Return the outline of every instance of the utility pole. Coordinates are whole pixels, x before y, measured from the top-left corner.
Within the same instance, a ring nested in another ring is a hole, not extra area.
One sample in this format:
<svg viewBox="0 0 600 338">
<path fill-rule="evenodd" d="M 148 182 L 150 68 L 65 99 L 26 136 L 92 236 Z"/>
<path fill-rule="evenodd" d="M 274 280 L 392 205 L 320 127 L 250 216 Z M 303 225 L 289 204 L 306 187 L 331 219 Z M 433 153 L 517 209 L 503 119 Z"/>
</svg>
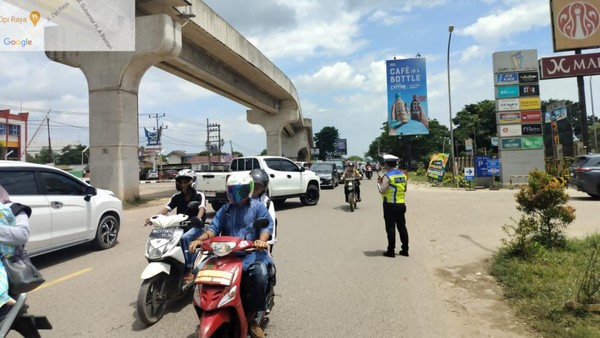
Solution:
<svg viewBox="0 0 600 338">
<path fill-rule="evenodd" d="M 52 163 L 55 163 L 55 161 L 52 150 L 51 143 L 50 127 L 49 123 L 49 119 L 47 116 L 47 121 L 48 139 L 48 143 L 50 155 L 50 160 L 51 158 Z"/>
<path fill-rule="evenodd" d="M 220 129 L 220 124 L 210 124 L 208 118 L 207 121 L 207 139 L 206 143 L 208 152 L 208 170 L 211 171 L 211 144 L 216 137 L 218 144 L 219 155 L 220 153 L 221 148 Z M 210 136 L 211 131 L 212 132 L 217 132 L 217 136 Z"/>
<path fill-rule="evenodd" d="M 156 127 L 155 129 L 157 133 L 157 137 L 156 142 L 159 147 L 160 151 L 154 153 L 156 154 L 153 157 L 154 161 L 153 162 L 153 171 L 156 171 L 156 160 L 157 156 L 161 156 L 162 152 L 161 136 L 163 127 L 159 126 L 159 122 L 158 122 L 160 117 L 165 117 L 165 114 L 160 115 L 156 113 L 154 116 L 152 114 L 148 114 L 149 118 L 155 118 L 156 122 Z M 162 171 L 159 175 L 159 179 L 162 175 Z M 162 164 L 162 160 L 161 158 L 161 162 Z"/>
<path fill-rule="evenodd" d="M 231 156 L 233 160 L 233 149 L 232 142 L 230 139 L 230 142 Z"/>
</svg>

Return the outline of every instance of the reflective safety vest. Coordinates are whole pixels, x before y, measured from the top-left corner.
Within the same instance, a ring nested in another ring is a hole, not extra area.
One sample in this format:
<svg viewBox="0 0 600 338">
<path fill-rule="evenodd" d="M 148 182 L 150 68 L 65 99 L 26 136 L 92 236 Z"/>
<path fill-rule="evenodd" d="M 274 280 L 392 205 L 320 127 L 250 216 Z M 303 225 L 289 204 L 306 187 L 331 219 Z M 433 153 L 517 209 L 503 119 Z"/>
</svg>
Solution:
<svg viewBox="0 0 600 338">
<path fill-rule="evenodd" d="M 383 195 L 382 193 L 382 198 L 384 203 L 389 203 L 396 204 L 405 203 L 405 195 L 407 180 L 406 174 L 402 171 L 396 168 L 394 168 L 385 174 L 389 179 L 390 182 L 389 187 Z"/>
</svg>

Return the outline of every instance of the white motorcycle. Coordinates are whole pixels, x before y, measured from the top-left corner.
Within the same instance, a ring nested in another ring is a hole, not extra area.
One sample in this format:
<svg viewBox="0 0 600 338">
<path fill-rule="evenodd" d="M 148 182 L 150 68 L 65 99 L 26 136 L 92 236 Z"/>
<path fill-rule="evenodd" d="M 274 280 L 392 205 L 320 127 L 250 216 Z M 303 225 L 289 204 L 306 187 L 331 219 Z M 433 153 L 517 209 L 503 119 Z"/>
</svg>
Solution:
<svg viewBox="0 0 600 338">
<path fill-rule="evenodd" d="M 138 294 L 137 305 L 138 318 L 147 325 L 152 325 L 159 321 L 165 313 L 167 302 L 185 295 L 187 291 L 193 289 L 195 283 L 184 283 L 184 277 L 186 269 L 184 251 L 188 249 L 181 247 L 181 237 L 190 226 L 204 226 L 198 218 L 182 214 L 175 215 L 157 215 L 149 218 L 154 227 L 150 233 L 147 242 L 145 256 L 149 263 L 140 276 L 143 281 Z M 193 266 L 197 267 L 205 262 L 209 257 L 208 253 L 198 254 Z"/>
</svg>

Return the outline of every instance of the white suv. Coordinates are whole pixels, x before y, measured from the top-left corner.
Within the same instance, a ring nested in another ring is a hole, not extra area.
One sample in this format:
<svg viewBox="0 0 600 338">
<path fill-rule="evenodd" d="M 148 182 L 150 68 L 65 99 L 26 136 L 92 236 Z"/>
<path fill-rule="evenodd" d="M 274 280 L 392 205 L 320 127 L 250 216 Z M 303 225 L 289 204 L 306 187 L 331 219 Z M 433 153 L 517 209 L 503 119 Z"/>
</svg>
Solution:
<svg viewBox="0 0 600 338">
<path fill-rule="evenodd" d="M 9 192 L 11 201 L 32 207 L 32 214 L 30 220 L 30 238 L 25 248 L 31 256 L 35 256 L 86 242 L 92 242 L 99 249 L 106 249 L 112 247 L 116 244 L 122 217 L 122 203 L 112 192 L 107 190 L 97 189 L 65 171 L 50 166 L 14 161 L 0 161 L 0 184 Z"/>
</svg>

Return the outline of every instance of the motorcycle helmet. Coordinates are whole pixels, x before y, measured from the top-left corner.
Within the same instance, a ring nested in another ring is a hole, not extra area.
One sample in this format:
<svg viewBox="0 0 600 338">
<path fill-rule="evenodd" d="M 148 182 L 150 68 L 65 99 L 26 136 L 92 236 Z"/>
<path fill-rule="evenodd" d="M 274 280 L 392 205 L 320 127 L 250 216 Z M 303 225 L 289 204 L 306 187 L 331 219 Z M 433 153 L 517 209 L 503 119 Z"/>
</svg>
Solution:
<svg viewBox="0 0 600 338">
<path fill-rule="evenodd" d="M 255 197 L 259 196 L 264 192 L 265 192 L 268 187 L 269 179 L 269 177 L 267 173 L 264 169 L 260 169 L 256 168 L 258 169 L 254 169 L 249 173 L 252 178 L 254 182 L 254 189 L 253 196 Z"/>
<path fill-rule="evenodd" d="M 196 189 L 196 175 L 194 171 L 190 169 L 182 169 L 184 170 L 180 170 L 176 176 L 175 180 L 176 184 L 176 190 L 181 191 L 184 186 L 189 182 L 192 189 Z"/>
<path fill-rule="evenodd" d="M 254 189 L 254 182 L 252 178 L 249 174 L 241 173 L 235 173 L 228 177 L 226 182 L 227 196 L 229 202 L 235 205 L 240 205 L 251 197 Z"/>
</svg>

